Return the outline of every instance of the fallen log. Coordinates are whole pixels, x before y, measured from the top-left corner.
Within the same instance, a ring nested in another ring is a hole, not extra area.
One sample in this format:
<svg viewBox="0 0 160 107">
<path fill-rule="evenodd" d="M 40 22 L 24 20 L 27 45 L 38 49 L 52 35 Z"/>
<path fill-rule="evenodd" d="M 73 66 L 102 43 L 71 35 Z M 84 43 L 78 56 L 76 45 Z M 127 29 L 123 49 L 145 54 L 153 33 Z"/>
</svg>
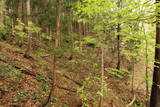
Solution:
<svg viewBox="0 0 160 107">
<path fill-rule="evenodd" d="M 57 88 L 67 91 L 75 93 L 78 92 L 74 89 L 71 89 L 57 85 Z"/>
<path fill-rule="evenodd" d="M 21 73 L 35 77 L 36 77 L 36 74 L 28 70 L 23 69 L 20 67 L 16 65 L 11 64 L 11 63 L 4 60 L 0 58 L 0 61 L 9 65 L 16 69 L 20 70 L 21 72 Z"/>
</svg>

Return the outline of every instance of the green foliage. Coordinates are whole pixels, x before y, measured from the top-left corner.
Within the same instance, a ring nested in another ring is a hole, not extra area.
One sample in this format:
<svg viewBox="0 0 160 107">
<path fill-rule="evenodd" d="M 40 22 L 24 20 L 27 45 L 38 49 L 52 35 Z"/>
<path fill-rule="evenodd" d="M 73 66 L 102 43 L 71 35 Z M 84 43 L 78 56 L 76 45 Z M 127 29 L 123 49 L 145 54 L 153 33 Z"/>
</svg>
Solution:
<svg viewBox="0 0 160 107">
<path fill-rule="evenodd" d="M 98 46 L 98 41 L 94 38 L 90 36 L 87 36 L 83 38 L 83 42 L 82 42 L 84 45 L 91 46 L 95 47 Z"/>
<path fill-rule="evenodd" d="M 0 37 L 1 39 L 6 40 L 7 38 L 7 34 L 8 34 L 6 29 L 8 28 L 3 24 L 0 24 Z"/>
<path fill-rule="evenodd" d="M 130 76 L 130 72 L 124 69 L 116 70 L 118 69 L 112 68 L 105 68 L 105 71 L 111 75 L 115 77 L 120 78 L 120 79 L 125 78 Z"/>
<path fill-rule="evenodd" d="M 14 34 L 20 37 L 28 38 L 26 37 L 30 36 L 28 34 L 28 32 L 33 33 L 37 33 L 41 31 L 41 28 L 37 26 L 31 22 L 27 23 L 30 24 L 28 26 L 23 23 L 22 22 L 21 20 L 17 19 L 18 25 L 16 25 L 13 31 Z"/>
<path fill-rule="evenodd" d="M 16 25 L 13 31 L 14 34 L 20 37 L 26 37 L 24 38 L 28 37 L 28 36 L 27 32 L 25 28 L 25 24 L 21 22 L 22 21 L 18 19 L 18 21 L 17 19 L 18 25 Z"/>
<path fill-rule="evenodd" d="M 26 27 L 27 31 L 33 33 L 37 33 L 41 31 L 41 28 L 37 26 L 37 25 L 30 21 L 28 22 L 28 26 Z"/>
<path fill-rule="evenodd" d="M 41 37 L 45 39 L 52 40 L 52 37 L 54 36 L 50 35 L 46 34 L 48 33 L 43 33 L 42 32 Z"/>
<path fill-rule="evenodd" d="M 43 84 L 41 85 L 40 90 L 44 92 L 48 92 L 49 88 L 49 80 L 47 78 L 39 77 L 37 79 L 38 83 L 39 82 Z"/>
<path fill-rule="evenodd" d="M 77 89 L 77 91 L 79 94 L 82 101 L 83 107 L 90 107 L 91 104 L 95 104 L 93 105 L 98 106 L 98 104 L 100 96 L 102 96 L 101 89 L 101 78 L 93 76 L 86 78 L 84 82 L 83 81 L 83 86 Z M 105 81 L 104 83 L 104 92 L 103 94 L 104 98 L 108 98 L 106 97 L 109 96 L 111 94 L 111 90 L 107 87 L 107 83 Z"/>
<path fill-rule="evenodd" d="M 57 13 L 56 8 L 61 6 L 56 6 L 56 1 L 52 0 L 46 0 L 48 1 L 40 0 L 31 0 L 31 15 L 27 17 L 25 9 L 19 10 L 19 5 L 25 1 L 15 0 L 6 0 L 6 6 L 7 10 L 3 12 L 0 10 L 4 17 L 4 23 L 0 25 L 0 38 L 6 41 L 8 36 L 13 34 L 16 38 L 23 40 L 19 42 L 25 42 L 25 39 L 29 41 L 28 37 L 31 37 L 31 45 L 40 45 L 41 49 L 37 52 L 39 56 L 59 55 L 60 57 L 65 55 L 70 54 L 74 56 L 71 60 L 65 60 L 62 58 L 57 57 L 56 66 L 66 68 L 70 68 L 76 75 L 82 71 L 84 71 L 84 78 L 86 78 L 83 83 L 83 86 L 77 89 L 81 99 L 84 107 L 89 107 L 91 103 L 97 105 L 99 100 L 99 97 L 102 96 L 101 89 L 101 80 L 99 74 L 101 63 L 99 59 L 101 54 L 100 47 L 105 47 L 105 49 L 108 49 L 105 55 L 111 54 L 115 59 L 115 52 L 117 55 L 117 36 L 120 36 L 120 53 L 121 59 L 125 58 L 125 60 L 129 61 L 133 60 L 137 61 L 144 59 L 145 53 L 145 40 L 147 37 L 149 48 L 148 46 L 149 60 L 149 66 L 152 67 L 153 63 L 154 51 L 153 51 L 155 39 L 155 30 L 153 30 L 155 26 L 150 25 L 153 22 L 155 22 L 157 13 L 160 12 L 158 8 L 155 12 L 155 6 L 159 6 L 160 3 L 154 4 L 145 0 L 140 1 L 138 0 L 119 0 L 103 0 L 62 0 L 61 18 L 60 29 L 62 46 L 57 48 L 54 44 L 56 38 L 55 33 L 57 29 L 56 24 Z M 49 72 L 47 75 L 48 67 L 48 63 L 41 62 L 38 62 L 39 66 L 45 69 L 37 73 L 41 75 L 36 77 L 36 79 L 42 85 L 36 89 L 39 92 L 33 92 L 28 95 L 32 100 L 38 100 L 42 101 L 44 97 L 46 97 L 50 89 L 49 87 L 51 76 Z M 22 79 L 21 72 L 9 66 L 4 67 L 0 67 L 0 77 L 3 79 L 8 78 L 12 78 L 17 81 L 11 83 L 10 86 L 14 87 L 19 85 L 19 80 Z M 118 70 L 114 68 L 105 68 L 105 71 L 110 75 L 119 79 L 117 80 L 130 77 L 130 72 L 124 69 Z M 73 27 L 71 35 L 66 35 L 68 24 L 67 26 L 68 22 L 71 22 Z M 104 97 L 110 96 L 110 90 L 107 85 L 105 80 L 104 86 L 105 88 Z M 17 103 L 20 97 L 27 96 L 24 92 L 19 92 L 17 95 Z M 23 24 L 31 17 L 35 23 L 30 21 L 27 25 Z M 40 34 L 40 39 L 38 42 L 34 37 L 36 34 Z M 54 96 L 51 102 L 56 102 L 58 97 Z M 11 91 L 6 89 L 6 87 L 2 87 L 4 91 Z M 4 71 L 8 71 L 7 72 L 6 76 L 3 76 Z M 71 10 L 71 16 L 67 14 Z M 88 34 L 84 36 L 85 31 L 86 30 Z M 21 9 L 25 7 L 23 3 L 22 5 Z M 121 25 L 118 32 L 118 25 Z M 143 32 L 144 27 L 147 31 Z M 53 60 L 45 57 L 44 59 Z M 21 18 L 16 21 L 17 17 Z M 104 65 L 107 61 L 105 59 Z M 82 24 L 80 28 L 79 24 Z M 33 44 L 36 41 L 38 43 Z M 158 44 L 156 47 L 160 47 Z M 68 107 L 65 104 L 64 107 Z M 5 16 L 8 14 L 10 16 Z M 143 26 L 144 22 L 146 24 Z M 88 74 L 91 73 L 91 76 Z"/>
</svg>

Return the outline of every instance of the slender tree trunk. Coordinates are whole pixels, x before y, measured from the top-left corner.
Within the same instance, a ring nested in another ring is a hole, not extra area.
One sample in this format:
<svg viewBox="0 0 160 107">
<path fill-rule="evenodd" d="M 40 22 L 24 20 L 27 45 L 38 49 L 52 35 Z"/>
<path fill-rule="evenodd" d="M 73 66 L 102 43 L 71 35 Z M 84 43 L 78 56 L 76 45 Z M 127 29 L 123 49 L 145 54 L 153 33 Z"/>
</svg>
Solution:
<svg viewBox="0 0 160 107">
<path fill-rule="evenodd" d="M 78 31 L 79 37 L 79 41 L 81 41 L 82 41 L 82 23 L 79 22 L 78 25 Z M 82 53 L 82 46 L 81 42 L 80 43 L 80 50 Z"/>
<path fill-rule="evenodd" d="M 27 13 L 27 26 L 29 26 L 30 17 L 31 13 L 30 6 L 30 0 L 28 0 L 26 1 Z M 32 32 L 28 31 L 28 44 L 27 53 L 29 53 L 31 49 L 31 33 Z"/>
<path fill-rule="evenodd" d="M 22 5 L 22 1 L 19 1 L 18 8 L 18 17 L 21 21 L 22 19 L 22 8 L 23 10 Z"/>
<path fill-rule="evenodd" d="M 18 19 L 23 22 L 22 17 L 23 10 L 22 1 L 19 1 L 18 6 Z M 23 43 L 23 37 L 18 37 L 20 38 L 19 42 L 19 46 L 22 47 Z"/>
<path fill-rule="evenodd" d="M 61 0 L 56 0 L 56 4 L 57 8 L 56 6 L 57 11 L 56 9 L 57 14 L 55 15 L 57 15 L 56 20 L 56 32 L 55 45 L 57 46 L 61 46 L 61 14 L 62 16 L 61 10 L 62 6 L 61 8 Z"/>
<path fill-rule="evenodd" d="M 69 18 L 68 23 L 68 35 L 70 38 L 72 45 L 73 47 L 73 39 L 72 34 L 73 30 L 72 23 L 72 18 L 71 20 L 72 16 L 72 11 L 70 9 L 67 11 L 68 13 Z"/>
<path fill-rule="evenodd" d="M 154 66 L 155 65 L 154 67 L 153 80 L 151 94 L 150 103 L 150 107 L 160 107 L 160 48 L 156 46 L 160 44 L 160 23 L 158 20 L 157 24 L 156 29 L 156 40 L 155 55 L 155 62 Z M 158 19 L 159 21 L 160 16 L 159 18 L 160 13 L 158 12 L 157 20 Z M 158 4 L 160 1 L 160 0 L 157 0 Z M 157 11 L 160 7 L 156 7 L 158 8 Z"/>
<path fill-rule="evenodd" d="M 146 64 L 145 62 L 146 70 L 145 74 L 146 78 L 146 98 L 148 102 L 149 89 L 149 87 L 148 78 L 149 78 L 148 73 L 148 43 L 147 36 L 145 32 L 145 28 L 143 26 L 144 30 L 145 39 L 146 47 L 145 51 L 146 57 Z"/>
<path fill-rule="evenodd" d="M 56 74 L 55 70 L 56 64 L 55 65 L 56 60 L 56 56 L 54 54 L 52 58 L 53 58 L 53 64 L 52 68 L 53 66 L 52 70 L 53 68 L 52 75 L 51 88 L 49 94 L 49 95 L 46 102 L 43 104 L 42 103 L 42 107 L 46 107 L 47 105 L 51 100 L 53 94 L 55 94 L 56 84 Z"/>
<path fill-rule="evenodd" d="M 104 95 L 103 97 L 104 93 L 104 47 L 101 47 L 101 95 L 102 93 L 100 100 L 100 107 L 103 107 L 103 101 L 104 103 L 103 99 L 104 101 Z"/>
<path fill-rule="evenodd" d="M 86 33 L 86 23 L 83 22 L 82 24 L 83 34 L 85 37 Z"/>
<path fill-rule="evenodd" d="M 17 25 L 17 21 L 18 15 L 17 17 L 18 9 L 18 4 L 16 3 L 15 5 L 14 2 L 11 3 L 13 3 L 11 7 L 11 9 L 13 13 L 13 26 Z"/>
<path fill-rule="evenodd" d="M 57 5 L 56 10 L 57 8 L 56 12 L 57 10 L 56 25 L 56 32 L 55 43 L 55 47 L 57 47 L 57 48 L 61 46 L 61 7 L 62 9 L 61 4 L 61 0 L 56 0 L 56 7 Z M 47 101 L 46 101 L 44 105 L 43 103 L 43 107 L 47 105 L 50 101 L 52 97 L 53 94 L 55 94 L 56 84 L 56 74 L 55 70 L 56 66 L 56 55 L 54 55 L 52 56 L 53 62 L 53 68 L 51 69 L 53 69 L 52 73 L 52 77 L 51 88 Z"/>
<path fill-rule="evenodd" d="M 131 64 L 132 68 L 132 83 L 131 81 L 132 85 L 132 90 L 131 90 L 134 95 L 134 82 L 135 72 L 134 67 L 135 69 L 135 58 L 132 58 L 132 66 Z"/>
<path fill-rule="evenodd" d="M 0 2 L 0 24 L 4 24 L 3 23 L 4 16 L 3 11 L 5 8 L 5 4 L 3 0 L 1 1 Z"/>
<path fill-rule="evenodd" d="M 121 64 L 120 51 L 120 34 L 118 34 L 117 37 L 117 56 L 118 60 L 116 69 L 120 70 Z M 120 29 L 121 24 L 117 24 L 117 33 L 120 33 L 121 29 L 121 27 Z M 120 10 L 121 8 L 121 0 L 118 0 L 117 6 Z M 121 17 L 118 13 L 118 18 L 120 18 Z"/>
<path fill-rule="evenodd" d="M 86 28 L 85 26 L 86 30 L 86 35 L 90 34 L 89 33 L 89 23 L 86 23 Z"/>
<path fill-rule="evenodd" d="M 118 33 L 117 38 L 117 56 L 118 60 L 116 69 L 120 70 L 121 59 L 120 56 L 120 35 Z M 117 27 L 117 33 L 121 32 L 120 31 L 120 24 L 118 24 Z"/>
<path fill-rule="evenodd" d="M 82 25 L 79 21 L 78 26 L 78 33 L 80 36 L 81 38 L 82 32 Z"/>
<path fill-rule="evenodd" d="M 26 7 L 27 9 L 26 2 L 23 0 L 22 1 L 22 14 L 23 12 L 22 16 L 22 20 L 25 25 L 27 25 L 27 14 L 26 16 L 27 12 Z"/>
</svg>

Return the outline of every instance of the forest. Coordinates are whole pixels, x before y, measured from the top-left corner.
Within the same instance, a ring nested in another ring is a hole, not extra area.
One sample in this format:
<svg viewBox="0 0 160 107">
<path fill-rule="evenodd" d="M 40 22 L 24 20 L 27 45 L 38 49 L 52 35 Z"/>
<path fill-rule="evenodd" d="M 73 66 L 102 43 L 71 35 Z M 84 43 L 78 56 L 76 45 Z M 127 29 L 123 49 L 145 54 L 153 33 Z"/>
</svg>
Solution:
<svg viewBox="0 0 160 107">
<path fill-rule="evenodd" d="M 160 24 L 160 0 L 0 0 L 0 107 L 160 107 Z"/>
</svg>

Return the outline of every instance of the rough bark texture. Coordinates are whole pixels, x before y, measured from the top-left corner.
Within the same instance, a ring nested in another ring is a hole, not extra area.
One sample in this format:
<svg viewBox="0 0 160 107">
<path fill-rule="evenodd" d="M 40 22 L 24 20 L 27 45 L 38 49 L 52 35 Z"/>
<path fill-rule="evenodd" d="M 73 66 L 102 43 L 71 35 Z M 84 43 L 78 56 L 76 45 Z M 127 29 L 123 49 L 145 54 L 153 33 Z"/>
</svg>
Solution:
<svg viewBox="0 0 160 107">
<path fill-rule="evenodd" d="M 159 48 L 156 46 L 155 49 L 155 63 L 153 77 L 153 81 L 151 95 L 150 103 L 150 107 L 160 107 L 160 48 Z M 160 23 L 158 22 L 157 21 L 156 34 L 156 45 L 160 45 L 158 44 L 160 44 L 160 26 L 159 28 Z M 157 0 L 157 2 L 160 2 L 160 0 Z M 160 16 L 156 17 L 159 18 L 159 17 Z M 160 7 L 156 7 L 159 8 L 160 8 Z M 159 12 L 158 14 L 160 14 Z"/>
</svg>

